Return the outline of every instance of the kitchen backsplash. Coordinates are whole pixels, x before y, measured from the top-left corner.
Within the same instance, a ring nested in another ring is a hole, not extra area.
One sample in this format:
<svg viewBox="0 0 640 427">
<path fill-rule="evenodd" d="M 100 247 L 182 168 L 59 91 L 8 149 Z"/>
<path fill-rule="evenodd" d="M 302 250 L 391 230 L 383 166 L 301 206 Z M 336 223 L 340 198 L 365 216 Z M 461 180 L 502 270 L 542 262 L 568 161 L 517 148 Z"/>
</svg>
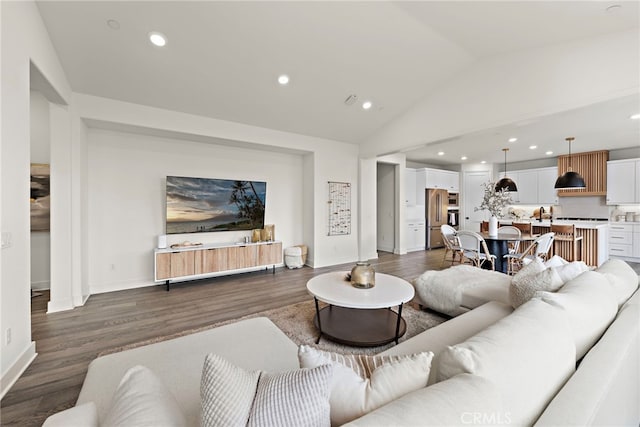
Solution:
<svg viewBox="0 0 640 427">
<path fill-rule="evenodd" d="M 554 218 L 563 217 L 593 219 L 597 218 L 604 219 L 608 219 L 612 221 L 618 221 L 620 216 L 628 212 L 631 212 L 640 214 L 640 205 L 624 205 L 614 206 L 606 205 L 605 198 L 598 196 L 586 197 L 565 197 L 559 198 L 560 203 L 553 206 L 553 214 Z M 541 206 L 525 205 L 514 205 L 510 207 L 524 212 L 523 218 L 528 218 Z M 545 212 L 548 213 L 550 206 L 544 205 Z"/>
<path fill-rule="evenodd" d="M 611 207 L 607 205 L 604 197 L 598 196 L 585 196 L 583 197 L 559 197 L 559 204 L 554 209 L 554 216 L 557 217 L 595 218 L 610 218 L 610 213 Z"/>
</svg>

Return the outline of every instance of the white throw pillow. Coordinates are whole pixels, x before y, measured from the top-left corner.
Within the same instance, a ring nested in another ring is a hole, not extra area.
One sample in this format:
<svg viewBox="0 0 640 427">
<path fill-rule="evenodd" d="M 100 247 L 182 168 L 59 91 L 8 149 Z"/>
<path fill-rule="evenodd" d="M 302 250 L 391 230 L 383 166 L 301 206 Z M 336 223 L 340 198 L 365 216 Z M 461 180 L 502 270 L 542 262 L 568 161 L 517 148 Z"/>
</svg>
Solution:
<svg viewBox="0 0 640 427">
<path fill-rule="evenodd" d="M 93 427 L 99 427 L 96 404 L 93 402 L 87 402 L 87 403 L 77 406 L 68 409 L 57 413 L 47 418 L 41 427 L 68 427 L 72 426 Z"/>
<path fill-rule="evenodd" d="M 612 293 L 606 278 L 601 274 L 590 271 L 582 274 L 576 278 L 568 282 L 556 293 L 539 292 L 536 296 L 548 303 L 564 309 L 568 315 L 571 327 L 573 340 L 576 348 L 576 360 L 581 359 L 598 340 L 615 317 L 618 309 L 617 301 Z"/>
<path fill-rule="evenodd" d="M 559 267 L 567 264 L 570 263 L 563 258 L 558 255 L 555 255 L 545 262 L 544 263 L 544 264 L 546 268 L 550 268 Z"/>
<path fill-rule="evenodd" d="M 532 425 L 565 382 L 575 372 L 575 347 L 572 341 L 570 328 L 566 313 L 560 309 L 534 298 L 521 306 L 510 315 L 502 319 L 460 344 L 447 348 L 440 354 L 438 376 L 441 381 L 463 373 L 469 373 L 481 376 L 490 380 L 501 390 L 504 410 L 509 413 L 512 425 Z"/>
<path fill-rule="evenodd" d="M 303 369 L 281 373 L 249 372 L 235 366 L 218 355 L 208 354 L 205 360 L 201 382 L 202 414 L 202 427 L 267 426 L 330 426 L 330 413 L 329 396 L 333 367 L 327 364 L 311 369 Z"/>
<path fill-rule="evenodd" d="M 625 261 L 619 260 L 609 260 L 597 269 L 597 271 L 605 276 L 609 282 L 616 297 L 619 307 L 621 307 L 638 288 L 639 282 L 639 276 Z"/>
<path fill-rule="evenodd" d="M 584 272 L 591 270 L 583 261 L 574 261 L 558 267 L 552 268 L 557 272 L 561 279 L 563 284 L 568 282 L 573 279 L 577 277 Z"/>
<path fill-rule="evenodd" d="M 556 291 L 564 284 L 555 269 L 545 269 L 544 263 L 537 258 L 527 265 L 513 277 L 509 289 L 509 295 L 510 303 L 515 309 L 531 299 L 537 291 Z"/>
<path fill-rule="evenodd" d="M 332 364 L 334 368 L 330 399 L 331 409 L 331 424 L 335 426 L 343 424 L 359 417 L 405 394 L 426 386 L 428 381 L 433 353 L 426 352 L 410 355 L 388 356 L 345 355 L 323 351 L 305 345 L 301 345 L 298 354 L 301 368 L 311 368 L 325 364 Z"/>
<path fill-rule="evenodd" d="M 110 407 L 101 426 L 161 426 L 165 427 L 174 426 L 186 426 L 186 421 L 173 395 L 153 372 L 145 367 L 138 365 L 126 371 L 116 390 Z"/>
</svg>

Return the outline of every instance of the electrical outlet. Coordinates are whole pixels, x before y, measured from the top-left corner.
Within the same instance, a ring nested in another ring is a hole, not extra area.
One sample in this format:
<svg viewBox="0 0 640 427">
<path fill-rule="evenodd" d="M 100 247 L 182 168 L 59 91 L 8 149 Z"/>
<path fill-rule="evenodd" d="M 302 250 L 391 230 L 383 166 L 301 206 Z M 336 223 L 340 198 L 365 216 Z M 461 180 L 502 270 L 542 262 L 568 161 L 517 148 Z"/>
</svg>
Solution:
<svg viewBox="0 0 640 427">
<path fill-rule="evenodd" d="M 11 232 L 7 232 L 3 231 L 2 233 L 1 231 L 1 248 L 3 249 L 8 248 L 12 246 L 12 236 Z"/>
<path fill-rule="evenodd" d="M 8 345 L 11 343 L 12 337 L 12 332 L 11 328 L 7 328 L 5 334 L 5 344 Z"/>
</svg>

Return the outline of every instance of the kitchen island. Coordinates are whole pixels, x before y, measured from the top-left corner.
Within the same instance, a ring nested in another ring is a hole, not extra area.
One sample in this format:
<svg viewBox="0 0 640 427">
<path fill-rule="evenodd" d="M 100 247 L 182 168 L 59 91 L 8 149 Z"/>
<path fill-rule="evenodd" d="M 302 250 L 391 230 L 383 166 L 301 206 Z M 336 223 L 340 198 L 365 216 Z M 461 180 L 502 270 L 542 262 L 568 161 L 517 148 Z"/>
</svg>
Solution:
<svg viewBox="0 0 640 427">
<path fill-rule="evenodd" d="M 609 222 L 605 221 L 554 220 L 552 224 L 565 225 L 575 225 L 577 237 L 582 237 L 579 247 L 580 260 L 584 261 L 587 265 L 595 267 L 599 266 L 609 258 L 608 239 L 609 241 Z M 534 219 L 524 220 L 511 220 L 501 219 L 499 224 L 509 224 L 513 222 L 523 223 L 530 222 L 532 225 L 534 234 L 542 234 L 550 231 L 551 221 L 547 219 L 540 221 Z M 554 254 L 566 259 L 571 259 L 571 246 L 570 242 L 555 242 L 554 247 Z"/>
</svg>

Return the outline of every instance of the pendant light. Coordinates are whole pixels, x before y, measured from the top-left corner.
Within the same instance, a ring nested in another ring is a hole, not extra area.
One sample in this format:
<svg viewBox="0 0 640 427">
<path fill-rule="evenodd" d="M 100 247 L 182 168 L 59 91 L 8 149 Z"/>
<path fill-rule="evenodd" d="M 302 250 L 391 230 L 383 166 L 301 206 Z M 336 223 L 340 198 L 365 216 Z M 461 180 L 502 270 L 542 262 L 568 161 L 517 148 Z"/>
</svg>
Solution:
<svg viewBox="0 0 640 427">
<path fill-rule="evenodd" d="M 505 154 L 505 158 L 504 177 L 497 182 L 495 187 L 495 191 L 498 192 L 504 188 L 508 191 L 513 192 L 518 192 L 517 187 L 515 182 L 511 179 L 507 177 L 507 152 L 510 150 L 507 148 L 503 148 L 502 150 Z"/>
<path fill-rule="evenodd" d="M 557 178 L 554 188 L 559 189 L 585 188 L 586 186 L 584 179 L 576 172 L 572 171 L 571 158 L 571 142 L 576 138 L 572 137 L 567 137 L 566 140 L 569 144 L 569 164 L 568 171 L 561 176 Z"/>
</svg>

